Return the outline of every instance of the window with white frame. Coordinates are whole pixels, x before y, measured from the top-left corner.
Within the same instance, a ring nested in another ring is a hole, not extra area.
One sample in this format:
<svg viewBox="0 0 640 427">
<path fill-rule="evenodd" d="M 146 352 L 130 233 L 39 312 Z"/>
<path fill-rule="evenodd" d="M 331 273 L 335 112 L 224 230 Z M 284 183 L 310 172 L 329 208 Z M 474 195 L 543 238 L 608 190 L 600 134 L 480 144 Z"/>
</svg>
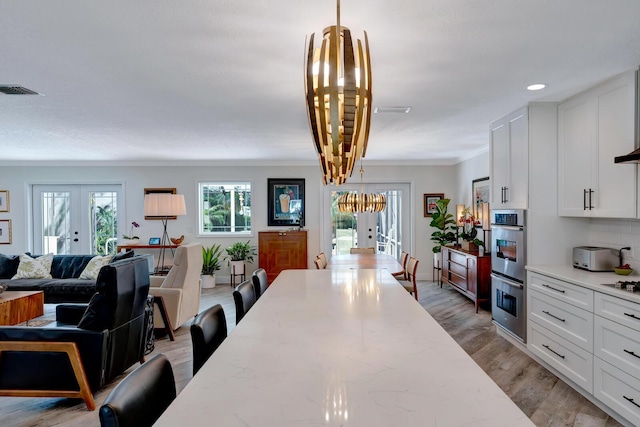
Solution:
<svg viewBox="0 0 640 427">
<path fill-rule="evenodd" d="M 199 202 L 199 235 L 230 234 L 251 234 L 251 182 L 202 182 L 198 184 Z"/>
</svg>

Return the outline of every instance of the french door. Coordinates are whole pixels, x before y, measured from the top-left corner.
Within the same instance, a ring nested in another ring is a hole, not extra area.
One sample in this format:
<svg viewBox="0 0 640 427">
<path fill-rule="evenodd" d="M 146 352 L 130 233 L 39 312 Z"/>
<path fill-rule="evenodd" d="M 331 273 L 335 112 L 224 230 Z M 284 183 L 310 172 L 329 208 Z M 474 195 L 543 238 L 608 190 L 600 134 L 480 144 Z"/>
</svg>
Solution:
<svg viewBox="0 0 640 427">
<path fill-rule="evenodd" d="M 387 198 L 387 206 L 384 211 L 377 213 L 340 213 L 337 208 L 337 199 L 344 191 L 361 191 L 361 184 L 345 184 L 338 187 L 325 187 L 324 199 L 324 205 L 330 207 L 324 211 L 323 252 L 334 255 L 349 253 L 351 247 L 374 247 L 377 253 L 386 253 L 398 258 L 403 250 L 410 252 L 411 244 L 411 212 L 410 183 L 397 183 L 389 184 L 379 183 L 364 185 L 364 193 L 384 193 Z"/>
<path fill-rule="evenodd" d="M 33 250 L 37 254 L 102 254 L 115 253 L 118 233 L 118 224 L 122 224 L 123 209 L 119 209 L 122 187 L 116 183 L 107 185 L 32 185 Z"/>
</svg>

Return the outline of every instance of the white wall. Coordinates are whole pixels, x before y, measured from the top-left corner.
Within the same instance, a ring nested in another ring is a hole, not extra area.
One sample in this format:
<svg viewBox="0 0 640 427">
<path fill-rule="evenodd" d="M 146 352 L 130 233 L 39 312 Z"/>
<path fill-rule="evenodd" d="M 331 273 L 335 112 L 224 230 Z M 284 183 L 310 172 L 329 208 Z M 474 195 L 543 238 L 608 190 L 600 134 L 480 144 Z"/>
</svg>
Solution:
<svg viewBox="0 0 640 427">
<path fill-rule="evenodd" d="M 457 197 L 451 201 L 450 205 L 455 209 L 455 204 L 463 204 L 466 206 L 471 206 L 473 202 L 472 189 L 472 181 L 476 179 L 490 177 L 490 160 L 488 147 L 486 151 L 456 165 Z M 487 142 L 489 137 L 489 127 L 487 124 Z"/>
<path fill-rule="evenodd" d="M 186 242 L 199 240 L 204 246 L 220 242 L 224 248 L 240 239 L 236 238 L 197 238 L 197 182 L 211 180 L 250 180 L 253 185 L 252 217 L 254 234 L 250 241 L 257 246 L 257 231 L 268 229 L 267 224 L 267 178 L 305 178 L 306 223 L 305 227 L 308 231 L 308 264 L 311 268 L 316 255 L 321 251 L 321 235 L 320 231 L 323 189 L 318 166 L 233 166 L 90 166 L 28 166 L 0 168 L 0 188 L 10 190 L 11 209 L 9 213 L 0 213 L 0 219 L 12 219 L 12 244 L 0 246 L 0 253 L 17 254 L 31 249 L 28 245 L 28 212 L 31 203 L 27 199 L 29 184 L 75 184 L 120 183 L 124 188 L 125 211 L 123 232 L 128 232 L 127 224 L 136 221 L 142 225 L 136 232 L 143 241 L 162 234 L 161 221 L 145 221 L 143 213 L 143 188 L 175 187 L 180 195 L 184 193 L 188 214 L 168 223 L 169 236 L 175 237 L 184 234 Z M 456 168 L 452 166 L 367 166 L 365 170 L 365 182 L 411 182 L 413 192 L 412 221 L 414 233 L 411 253 L 420 260 L 418 279 L 431 279 L 432 263 L 429 218 L 424 218 L 422 202 L 424 193 L 445 193 L 446 197 L 456 198 Z M 223 282 L 228 274 L 225 264 L 220 274 Z"/>
</svg>

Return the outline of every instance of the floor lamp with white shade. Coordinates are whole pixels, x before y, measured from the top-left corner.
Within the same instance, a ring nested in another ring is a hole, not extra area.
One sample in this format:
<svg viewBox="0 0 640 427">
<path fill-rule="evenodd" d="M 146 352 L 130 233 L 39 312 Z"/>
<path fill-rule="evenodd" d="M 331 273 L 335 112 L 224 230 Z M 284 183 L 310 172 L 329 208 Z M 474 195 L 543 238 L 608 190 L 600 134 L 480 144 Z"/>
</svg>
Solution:
<svg viewBox="0 0 640 427">
<path fill-rule="evenodd" d="M 166 246 L 171 244 L 167 231 L 167 223 L 168 217 L 186 215 L 186 208 L 184 195 L 165 193 L 150 193 L 145 195 L 144 200 L 144 216 L 152 216 L 161 217 L 164 229 L 161 241 L 161 247 L 155 271 L 157 273 L 163 272 L 165 268 L 164 259 Z M 171 251 L 173 256 L 173 247 Z"/>
</svg>

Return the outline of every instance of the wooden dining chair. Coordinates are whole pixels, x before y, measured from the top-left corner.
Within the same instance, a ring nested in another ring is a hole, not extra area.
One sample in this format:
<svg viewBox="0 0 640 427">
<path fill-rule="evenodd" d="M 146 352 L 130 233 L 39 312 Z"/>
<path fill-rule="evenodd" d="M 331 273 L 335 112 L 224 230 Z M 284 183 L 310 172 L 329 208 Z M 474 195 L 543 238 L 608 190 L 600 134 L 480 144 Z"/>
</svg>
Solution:
<svg viewBox="0 0 640 427">
<path fill-rule="evenodd" d="M 325 255 L 324 252 L 322 252 L 318 254 L 317 258 L 321 259 L 322 262 L 324 267 L 322 268 L 326 268 L 327 264 L 327 260 Z"/>
<path fill-rule="evenodd" d="M 314 261 L 314 263 L 317 269 L 319 270 L 323 269 L 322 262 L 323 261 L 319 258 L 316 258 Z"/>
<path fill-rule="evenodd" d="M 399 283 L 410 293 L 415 297 L 416 301 L 418 300 L 418 295 L 416 279 L 416 273 L 419 261 L 415 257 L 410 257 L 408 262 L 408 266 L 406 270 L 407 280 L 400 280 Z"/>
<path fill-rule="evenodd" d="M 394 273 L 393 276 L 400 280 L 407 280 L 407 263 L 409 256 L 408 252 L 402 251 L 400 261 L 401 266 L 402 264 L 402 271 L 397 273 Z"/>
<path fill-rule="evenodd" d="M 236 310 L 236 324 L 238 324 L 243 317 L 244 317 L 251 307 L 255 304 L 256 300 L 255 294 L 255 290 L 251 281 L 247 280 L 237 286 L 234 291 L 233 294 Z"/>
<path fill-rule="evenodd" d="M 224 311 L 220 303 L 209 308 L 198 314 L 190 328 L 193 352 L 193 374 L 194 376 L 214 352 L 222 343 L 227 337 L 227 325 Z"/>
<path fill-rule="evenodd" d="M 350 254 L 375 254 L 375 248 L 373 247 L 357 248 L 359 247 L 354 247 L 350 248 Z"/>
</svg>

